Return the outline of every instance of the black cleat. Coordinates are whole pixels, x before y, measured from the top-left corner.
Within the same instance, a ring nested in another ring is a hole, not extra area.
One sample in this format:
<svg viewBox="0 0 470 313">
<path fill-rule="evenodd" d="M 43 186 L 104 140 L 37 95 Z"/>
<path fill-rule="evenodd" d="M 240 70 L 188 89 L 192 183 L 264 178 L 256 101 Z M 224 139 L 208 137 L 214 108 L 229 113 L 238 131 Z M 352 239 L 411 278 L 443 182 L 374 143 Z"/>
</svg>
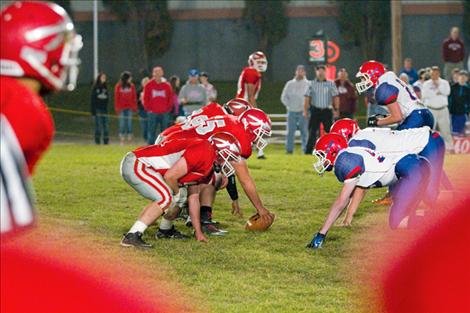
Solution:
<svg viewBox="0 0 470 313">
<path fill-rule="evenodd" d="M 142 239 L 142 235 L 144 235 L 140 232 L 135 232 L 137 233 L 130 233 L 124 234 L 124 235 L 120 243 L 120 245 L 125 247 L 129 247 L 148 248 L 152 248 L 152 245 L 146 242 Z"/>
<path fill-rule="evenodd" d="M 257 156 L 257 159 L 261 159 L 265 160 L 266 158 L 266 156 L 264 155 L 261 155 Z"/>
<path fill-rule="evenodd" d="M 159 229 L 155 235 L 156 239 L 176 239 L 185 240 L 190 238 L 190 237 L 183 234 L 176 229 L 175 228 L 173 224 L 172 228 L 167 230 Z"/>
</svg>

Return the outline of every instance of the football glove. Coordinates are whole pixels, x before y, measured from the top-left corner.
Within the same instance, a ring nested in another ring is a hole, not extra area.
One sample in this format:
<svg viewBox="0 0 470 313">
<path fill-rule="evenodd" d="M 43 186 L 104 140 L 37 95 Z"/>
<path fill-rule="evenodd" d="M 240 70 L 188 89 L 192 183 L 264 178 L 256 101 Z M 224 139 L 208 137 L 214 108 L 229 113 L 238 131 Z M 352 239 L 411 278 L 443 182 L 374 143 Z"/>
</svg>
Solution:
<svg viewBox="0 0 470 313">
<path fill-rule="evenodd" d="M 327 235 L 322 234 L 319 232 L 315 234 L 312 240 L 307 246 L 307 248 L 316 249 L 321 248 L 326 236 Z"/>
<path fill-rule="evenodd" d="M 379 126 L 377 124 L 378 119 L 385 118 L 386 116 L 387 115 L 379 114 L 375 114 L 377 115 L 370 116 L 367 121 L 367 126 L 370 127 L 375 127 Z"/>
<path fill-rule="evenodd" d="M 367 121 L 367 126 L 370 127 L 376 127 L 377 125 L 377 119 L 378 121 L 377 115 L 372 115 L 374 116 L 370 116 Z"/>
</svg>

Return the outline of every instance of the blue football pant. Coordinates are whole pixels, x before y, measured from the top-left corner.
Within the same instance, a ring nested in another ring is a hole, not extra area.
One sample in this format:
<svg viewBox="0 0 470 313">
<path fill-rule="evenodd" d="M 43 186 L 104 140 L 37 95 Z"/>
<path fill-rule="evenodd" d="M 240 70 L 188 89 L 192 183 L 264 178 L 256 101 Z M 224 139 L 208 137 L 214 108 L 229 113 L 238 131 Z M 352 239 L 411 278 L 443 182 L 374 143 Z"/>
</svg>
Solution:
<svg viewBox="0 0 470 313">
<path fill-rule="evenodd" d="M 423 157 L 413 154 L 409 154 L 402 158 L 396 165 L 395 170 L 398 180 L 393 186 L 391 191 L 393 203 L 390 209 L 389 220 L 389 224 L 392 229 L 396 229 L 404 218 L 409 216 L 409 223 L 415 216 L 416 209 L 421 200 L 425 197 L 425 192 L 428 186 L 431 170 L 429 162 Z"/>
</svg>

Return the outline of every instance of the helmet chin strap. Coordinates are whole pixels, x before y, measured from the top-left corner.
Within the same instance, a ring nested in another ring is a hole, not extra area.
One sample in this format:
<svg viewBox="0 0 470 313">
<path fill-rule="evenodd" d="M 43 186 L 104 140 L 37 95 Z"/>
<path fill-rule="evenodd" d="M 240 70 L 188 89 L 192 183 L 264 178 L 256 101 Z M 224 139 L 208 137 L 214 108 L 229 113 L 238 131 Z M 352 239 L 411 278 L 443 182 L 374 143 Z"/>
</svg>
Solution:
<svg viewBox="0 0 470 313">
<path fill-rule="evenodd" d="M 355 76 L 361 78 L 361 81 L 357 83 L 356 84 L 355 86 L 359 93 L 362 93 L 373 87 L 373 84 L 368 74 L 366 73 L 359 73 Z"/>
</svg>

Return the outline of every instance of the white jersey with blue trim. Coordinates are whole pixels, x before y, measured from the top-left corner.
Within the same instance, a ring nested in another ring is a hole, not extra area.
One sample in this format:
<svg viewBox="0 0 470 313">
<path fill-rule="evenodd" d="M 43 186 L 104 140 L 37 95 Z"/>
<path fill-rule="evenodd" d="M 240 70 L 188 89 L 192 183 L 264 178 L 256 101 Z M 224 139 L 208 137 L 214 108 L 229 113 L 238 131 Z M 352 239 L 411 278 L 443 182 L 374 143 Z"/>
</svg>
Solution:
<svg viewBox="0 0 470 313">
<path fill-rule="evenodd" d="M 340 152 L 335 160 L 334 169 L 335 174 L 339 181 L 344 182 L 352 180 L 357 180 L 356 185 L 365 188 L 389 186 L 396 182 L 397 178 L 395 174 L 395 165 L 402 157 L 395 157 L 385 156 L 373 150 L 360 147 L 348 147 Z"/>
<path fill-rule="evenodd" d="M 419 154 L 426 146 L 429 140 L 430 132 L 430 128 L 426 126 L 425 127 L 402 130 L 393 130 L 389 128 L 367 128 L 359 131 L 352 137 L 348 143 L 348 146 L 353 147 L 362 147 L 371 149 L 387 156 L 402 156 L 408 154 Z"/>
<path fill-rule="evenodd" d="M 419 99 L 413 89 L 408 85 L 399 79 L 394 72 L 389 71 L 379 77 L 377 86 L 375 92 L 375 99 L 379 105 L 387 105 L 397 101 L 404 119 L 408 117 L 412 111 L 425 108 L 420 102 Z"/>
</svg>

